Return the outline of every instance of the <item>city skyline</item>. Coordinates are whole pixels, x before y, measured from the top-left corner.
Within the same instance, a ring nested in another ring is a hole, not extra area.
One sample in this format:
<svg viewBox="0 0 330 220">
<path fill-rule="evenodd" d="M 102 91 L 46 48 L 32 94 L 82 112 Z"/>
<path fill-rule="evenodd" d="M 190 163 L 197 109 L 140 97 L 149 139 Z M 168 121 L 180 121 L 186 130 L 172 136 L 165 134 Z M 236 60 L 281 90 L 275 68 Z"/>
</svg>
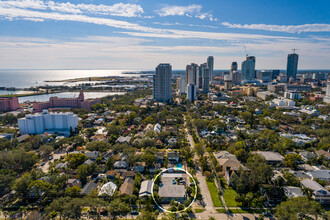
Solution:
<svg viewBox="0 0 330 220">
<path fill-rule="evenodd" d="M 171 63 L 174 69 L 183 69 L 187 63 L 203 63 L 205 58 L 210 55 L 214 56 L 215 62 L 214 69 L 229 69 L 232 62 L 237 62 L 239 67 L 245 59 L 244 43 L 248 54 L 257 58 L 256 69 L 286 69 L 286 59 L 292 48 L 298 48 L 299 60 L 298 69 L 330 69 L 328 62 L 330 55 L 330 20 L 327 9 L 330 5 L 329 1 L 316 1 L 312 3 L 293 1 L 260 2 L 248 1 L 225 2 L 213 1 L 159 1 L 155 3 L 149 0 L 139 1 L 113 1 L 109 2 L 98 0 L 68 1 L 56 0 L 52 1 L 34 0 L 8 0 L 0 2 L 0 57 L 0 69 L 128 69 L 151 70 L 159 63 Z"/>
</svg>

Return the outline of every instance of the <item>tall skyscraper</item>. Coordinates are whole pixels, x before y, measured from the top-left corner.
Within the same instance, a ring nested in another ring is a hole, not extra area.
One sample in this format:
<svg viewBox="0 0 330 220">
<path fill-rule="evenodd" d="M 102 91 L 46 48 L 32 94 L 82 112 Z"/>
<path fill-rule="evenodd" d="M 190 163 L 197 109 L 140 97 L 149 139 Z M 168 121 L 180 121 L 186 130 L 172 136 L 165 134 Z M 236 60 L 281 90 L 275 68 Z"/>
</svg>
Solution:
<svg viewBox="0 0 330 220">
<path fill-rule="evenodd" d="M 256 58 L 253 56 L 247 56 L 245 61 L 242 62 L 242 81 L 245 82 L 256 79 L 255 78 L 255 68 Z"/>
<path fill-rule="evenodd" d="M 196 99 L 196 85 L 194 84 L 188 84 L 187 87 L 187 99 L 189 99 L 192 104 Z"/>
<path fill-rule="evenodd" d="M 202 89 L 203 85 L 203 65 L 205 64 L 201 64 L 199 67 L 199 82 L 198 89 Z"/>
<path fill-rule="evenodd" d="M 172 66 L 169 64 L 159 64 L 156 68 L 156 72 L 153 79 L 153 97 L 156 101 L 165 103 L 166 102 L 171 102 L 172 96 L 171 82 L 172 76 Z"/>
<path fill-rule="evenodd" d="M 233 71 L 237 71 L 238 66 L 237 63 L 238 62 L 232 62 L 230 72 L 231 75 Z"/>
<path fill-rule="evenodd" d="M 191 65 L 187 65 L 186 68 L 186 89 L 188 84 L 192 84 L 196 85 L 197 88 L 199 84 L 199 66 L 196 64 L 192 63 Z"/>
<path fill-rule="evenodd" d="M 298 63 L 298 61 L 299 55 L 294 52 L 293 54 L 289 54 L 288 56 L 287 63 L 287 70 L 286 68 L 287 80 L 288 80 L 292 77 L 295 81 L 296 79 Z"/>
<path fill-rule="evenodd" d="M 241 74 L 241 73 L 237 71 L 233 71 L 230 75 L 231 75 L 232 83 L 236 85 L 240 84 L 241 82 L 241 77 L 242 79 Z"/>
<path fill-rule="evenodd" d="M 210 70 L 207 65 L 206 63 L 201 65 L 202 71 L 202 92 L 204 93 L 208 93 L 209 91 L 210 74 Z"/>
<path fill-rule="evenodd" d="M 185 90 L 186 83 L 185 82 L 185 76 L 182 75 L 181 77 L 177 78 L 177 90 L 180 95 L 183 94 L 185 94 L 186 91 Z"/>
<path fill-rule="evenodd" d="M 209 79 L 210 77 L 210 81 L 213 81 L 214 73 L 214 58 L 213 56 L 209 56 L 207 59 L 207 66 L 209 69 L 210 75 Z"/>
</svg>

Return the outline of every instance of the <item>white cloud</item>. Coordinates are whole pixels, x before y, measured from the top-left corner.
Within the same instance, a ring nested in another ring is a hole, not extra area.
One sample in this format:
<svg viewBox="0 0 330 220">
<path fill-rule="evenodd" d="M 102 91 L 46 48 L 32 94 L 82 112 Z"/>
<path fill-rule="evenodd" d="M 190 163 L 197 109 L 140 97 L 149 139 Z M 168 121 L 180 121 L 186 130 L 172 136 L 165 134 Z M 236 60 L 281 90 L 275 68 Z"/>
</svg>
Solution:
<svg viewBox="0 0 330 220">
<path fill-rule="evenodd" d="M 230 28 L 248 29 L 259 30 L 274 31 L 281 32 L 296 33 L 309 32 L 330 32 L 330 24 L 314 24 L 294 25 L 277 25 L 257 24 L 232 24 L 228 22 L 222 22 L 222 26 L 223 25 Z"/>
<path fill-rule="evenodd" d="M 212 14 L 208 12 L 204 13 L 201 12 L 202 8 L 202 6 L 201 5 L 191 4 L 193 5 L 183 6 L 165 6 L 162 8 L 156 11 L 160 16 L 180 16 L 195 17 L 203 20 L 206 19 L 213 21 L 214 19 Z"/>
<path fill-rule="evenodd" d="M 279 37 L 263 35 L 249 34 L 238 34 L 210 32 L 192 31 L 188 31 L 169 29 L 152 28 L 129 22 L 118 20 L 106 18 L 94 17 L 78 14 L 67 14 L 52 12 L 47 12 L 39 11 L 17 8 L 6 8 L 0 6 L 0 16 L 9 19 L 29 19 L 41 21 L 42 20 L 69 21 L 74 21 L 79 22 L 90 23 L 124 29 L 129 30 L 145 32 L 143 33 L 136 33 L 128 32 L 127 34 L 135 36 L 155 37 L 168 38 L 194 38 L 199 39 L 230 40 L 234 41 L 236 40 L 249 39 L 253 40 L 258 39 L 283 39 L 288 37 Z"/>
<path fill-rule="evenodd" d="M 166 26 L 183 26 L 198 27 L 212 28 L 214 29 L 218 28 L 218 26 L 208 25 L 191 24 L 180 23 L 178 22 L 173 23 L 165 22 L 164 23 L 160 22 L 152 22 L 155 24 Z"/>
<path fill-rule="evenodd" d="M 93 14 L 110 15 L 114 16 L 135 17 L 140 16 L 144 13 L 143 8 L 139 5 L 135 4 L 131 4 L 117 3 L 113 5 L 107 5 L 99 4 L 101 5 L 87 4 L 73 4 L 69 2 L 63 3 L 53 1 L 31 0 L 13 0 L 9 1 L 1 1 L 0 6 L 6 8 L 12 8 L 33 9 L 44 10 L 55 11 L 63 13 L 79 14 L 88 13 Z"/>
<path fill-rule="evenodd" d="M 168 62 L 172 64 L 174 69 L 184 69 L 185 65 L 192 62 L 203 63 L 208 55 L 213 55 L 215 58 L 215 68 L 220 69 L 229 69 L 231 62 L 234 61 L 240 62 L 244 60 L 244 49 L 242 45 L 237 43 L 232 43 L 228 41 L 215 45 L 211 43 L 207 46 L 186 45 L 161 46 L 155 39 L 149 40 L 137 37 L 120 37 L 92 36 L 62 40 L 58 40 L 42 38 L 14 37 L 9 36 L 7 37 L 0 37 L 0 65 L 3 68 L 12 68 L 69 69 L 141 69 L 141 70 L 152 69 L 159 63 L 164 62 Z M 257 69 L 264 69 L 277 68 L 284 69 L 289 47 L 299 45 L 300 53 L 299 69 L 308 68 L 329 68 L 327 60 L 329 59 L 329 45 L 322 51 L 325 47 L 322 43 L 320 44 L 298 40 L 294 41 L 282 41 L 272 42 L 271 40 L 267 42 L 257 43 L 249 43 L 248 47 L 252 55 L 256 55 L 257 59 Z"/>
</svg>

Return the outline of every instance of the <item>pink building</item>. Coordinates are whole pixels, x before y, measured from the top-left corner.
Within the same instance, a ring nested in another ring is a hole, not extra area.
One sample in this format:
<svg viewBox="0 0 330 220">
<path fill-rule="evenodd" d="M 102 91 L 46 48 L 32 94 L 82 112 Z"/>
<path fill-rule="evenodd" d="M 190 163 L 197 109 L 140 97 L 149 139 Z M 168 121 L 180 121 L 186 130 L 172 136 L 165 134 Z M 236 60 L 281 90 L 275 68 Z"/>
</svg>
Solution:
<svg viewBox="0 0 330 220">
<path fill-rule="evenodd" d="M 0 97 L 0 112 L 14 111 L 18 109 L 19 108 L 19 104 L 18 99 L 17 97 Z"/>
<path fill-rule="evenodd" d="M 34 102 L 33 105 L 34 110 L 38 112 L 42 111 L 43 109 L 56 108 L 68 108 L 72 109 L 77 108 L 83 108 L 89 111 L 90 111 L 92 105 L 97 103 L 101 103 L 101 99 L 91 99 L 85 100 L 83 91 L 81 89 L 79 96 L 76 98 L 65 98 L 51 97 L 48 102 Z"/>
</svg>

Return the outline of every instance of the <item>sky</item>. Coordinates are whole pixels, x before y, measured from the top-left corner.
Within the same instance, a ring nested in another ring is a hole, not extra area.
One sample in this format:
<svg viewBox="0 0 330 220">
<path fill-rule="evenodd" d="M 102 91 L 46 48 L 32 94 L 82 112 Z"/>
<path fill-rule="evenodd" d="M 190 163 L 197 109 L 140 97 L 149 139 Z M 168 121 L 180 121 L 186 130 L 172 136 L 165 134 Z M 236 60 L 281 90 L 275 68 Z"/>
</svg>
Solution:
<svg viewBox="0 0 330 220">
<path fill-rule="evenodd" d="M 160 63 L 170 63 L 174 69 L 185 69 L 186 64 L 195 63 L 200 64 L 206 62 L 207 56 L 214 55 L 215 69 L 229 69 L 232 62 L 236 61 L 240 64 L 245 58 L 246 54 L 256 56 L 256 69 L 286 69 L 287 56 L 294 47 L 299 55 L 298 69 L 330 69 L 330 0 L 324 0 L 233 0 L 229 1 L 219 0 L 196 1 L 180 0 L 130 0 L 126 1 L 104 0 L 0 0 L 0 69 L 109 69 L 152 70 Z"/>
</svg>

